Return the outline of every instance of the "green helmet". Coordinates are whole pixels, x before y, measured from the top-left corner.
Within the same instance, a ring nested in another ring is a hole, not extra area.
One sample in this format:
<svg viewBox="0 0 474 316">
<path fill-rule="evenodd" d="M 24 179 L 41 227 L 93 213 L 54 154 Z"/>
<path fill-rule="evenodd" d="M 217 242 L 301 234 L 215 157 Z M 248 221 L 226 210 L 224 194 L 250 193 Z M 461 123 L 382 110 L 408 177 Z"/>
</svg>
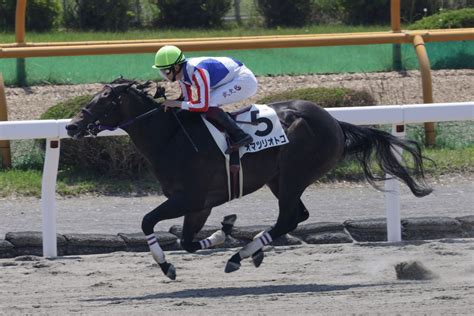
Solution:
<svg viewBox="0 0 474 316">
<path fill-rule="evenodd" d="M 186 59 L 183 53 L 178 47 L 170 45 L 165 45 L 156 52 L 155 59 L 155 64 L 151 67 L 159 69 L 166 69 L 178 64 L 184 63 Z"/>
</svg>

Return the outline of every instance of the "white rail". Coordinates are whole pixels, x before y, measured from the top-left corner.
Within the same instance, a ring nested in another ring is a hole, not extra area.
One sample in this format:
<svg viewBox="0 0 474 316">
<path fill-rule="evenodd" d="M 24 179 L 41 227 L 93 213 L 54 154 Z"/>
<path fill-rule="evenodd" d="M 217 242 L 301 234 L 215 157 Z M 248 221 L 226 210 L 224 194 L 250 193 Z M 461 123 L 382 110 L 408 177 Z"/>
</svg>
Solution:
<svg viewBox="0 0 474 316">
<path fill-rule="evenodd" d="M 69 120 L 65 120 L 15 121 L 0 122 L 0 140 L 41 139 L 47 139 L 46 153 L 42 179 L 41 201 L 40 205 L 43 221 L 43 256 L 48 257 L 57 257 L 55 192 L 58 167 L 61 138 L 68 138 L 65 128 Z M 472 102 L 399 105 L 343 108 L 333 108 L 327 109 L 336 119 L 358 125 L 383 124 L 393 124 L 392 133 L 400 138 L 405 136 L 403 129 L 397 132 L 396 126 L 414 123 L 474 120 L 474 101 Z M 399 183 L 395 180 L 387 180 L 385 185 L 386 191 L 387 240 L 391 242 L 401 241 L 401 233 L 399 191 Z M 99 136 L 114 136 L 127 135 L 123 130 L 117 130 L 113 132 L 104 131 Z"/>
</svg>

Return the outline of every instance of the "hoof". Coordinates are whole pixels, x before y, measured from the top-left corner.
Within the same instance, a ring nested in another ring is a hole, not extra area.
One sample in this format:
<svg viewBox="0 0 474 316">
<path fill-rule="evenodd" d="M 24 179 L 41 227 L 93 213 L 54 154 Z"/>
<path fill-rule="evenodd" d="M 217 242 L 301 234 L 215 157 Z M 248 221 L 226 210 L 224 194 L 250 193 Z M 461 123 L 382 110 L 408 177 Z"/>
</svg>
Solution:
<svg viewBox="0 0 474 316">
<path fill-rule="evenodd" d="M 229 259 L 226 265 L 225 270 L 226 273 L 230 273 L 236 271 L 240 268 L 241 264 L 240 263 L 241 259 L 239 253 L 236 253 Z"/>
<path fill-rule="evenodd" d="M 224 217 L 222 224 L 225 224 L 234 225 L 236 221 L 237 217 L 237 215 L 233 214 L 232 215 L 228 215 Z"/>
<path fill-rule="evenodd" d="M 175 280 L 176 278 L 176 270 L 174 266 L 174 265 L 165 262 L 161 264 L 159 264 L 163 272 L 166 276 L 172 280 Z"/>
<path fill-rule="evenodd" d="M 240 263 L 236 263 L 234 262 L 228 261 L 225 268 L 225 272 L 228 273 L 230 273 L 239 270 L 241 265 Z"/>
<path fill-rule="evenodd" d="M 233 214 L 231 215 L 225 216 L 222 222 L 221 221 L 222 226 L 222 230 L 223 230 L 226 236 L 231 234 L 233 227 L 236 221 L 237 217 L 235 214 Z"/>
<path fill-rule="evenodd" d="M 172 280 L 175 280 L 176 278 L 176 270 L 174 266 L 175 265 L 170 264 L 170 266 L 166 274 L 166 276 Z"/>
<path fill-rule="evenodd" d="M 297 221 L 299 223 L 306 221 L 309 217 L 310 216 L 308 210 L 304 209 L 299 215 Z"/>
<path fill-rule="evenodd" d="M 260 249 L 252 255 L 252 261 L 255 267 L 258 268 L 261 264 L 263 262 L 264 256 L 264 252 Z"/>
</svg>

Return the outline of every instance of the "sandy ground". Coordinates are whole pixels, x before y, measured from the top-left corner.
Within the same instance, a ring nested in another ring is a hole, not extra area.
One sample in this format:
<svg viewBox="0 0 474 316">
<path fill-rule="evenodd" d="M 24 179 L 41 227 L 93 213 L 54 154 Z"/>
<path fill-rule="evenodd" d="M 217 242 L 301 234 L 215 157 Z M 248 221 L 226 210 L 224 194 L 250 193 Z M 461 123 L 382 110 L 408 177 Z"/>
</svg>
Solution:
<svg viewBox="0 0 474 316">
<path fill-rule="evenodd" d="M 167 259 L 176 266 L 178 275 L 176 282 L 166 278 L 147 253 L 118 253 L 61 258 L 54 260 L 34 258 L 0 259 L 0 311 L 6 315 L 23 314 L 66 315 L 72 314 L 103 315 L 244 315 L 291 315 L 366 314 L 471 315 L 474 304 L 474 239 L 459 239 L 389 245 L 380 243 L 331 245 L 305 245 L 267 249 L 264 263 L 257 269 L 248 261 L 244 261 L 240 270 L 230 274 L 223 273 L 225 263 L 236 250 L 216 251 L 207 251 L 197 254 L 186 254 L 180 251 L 167 253 Z M 418 260 L 436 277 L 430 280 L 397 280 L 394 265 L 407 260 Z M 21 261 L 26 259 L 33 259 L 37 261 Z"/>
<path fill-rule="evenodd" d="M 165 200 L 164 196 L 149 195 L 151 196 L 86 196 L 71 198 L 57 198 L 57 231 L 62 234 L 71 233 L 96 233 L 109 234 L 141 232 L 141 223 L 143 216 Z M 302 198 L 310 213 L 310 218 L 304 223 L 325 222 L 342 222 L 349 219 L 354 220 L 385 217 L 385 193 L 377 191 L 365 182 L 356 183 L 338 182 L 336 183 L 320 183 L 307 188 Z M 457 217 L 474 215 L 474 175 L 451 175 L 428 180 L 434 189 L 433 193 L 423 198 L 415 198 L 405 185 L 401 185 L 401 217 L 410 217 L 438 216 Z M 273 226 L 278 216 L 278 206 L 277 201 L 268 188 L 265 187 L 252 194 L 214 208 L 207 222 L 208 225 L 219 225 L 225 215 L 238 214 L 237 226 L 262 225 Z M 41 231 L 41 219 L 40 202 L 38 198 L 11 197 L 0 199 L 0 240 L 7 232 L 26 231 Z M 156 230 L 167 231 L 174 224 L 182 225 L 182 217 L 157 223 Z"/>
</svg>

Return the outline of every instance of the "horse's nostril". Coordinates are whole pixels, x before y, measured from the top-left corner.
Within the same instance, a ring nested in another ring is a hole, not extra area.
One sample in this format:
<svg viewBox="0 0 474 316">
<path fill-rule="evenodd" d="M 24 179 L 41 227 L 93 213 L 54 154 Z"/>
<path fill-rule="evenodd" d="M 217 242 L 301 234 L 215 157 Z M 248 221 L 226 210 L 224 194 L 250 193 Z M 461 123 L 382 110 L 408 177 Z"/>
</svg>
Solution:
<svg viewBox="0 0 474 316">
<path fill-rule="evenodd" d="M 79 137 L 80 131 L 80 127 L 76 124 L 69 124 L 65 126 L 68 135 L 73 138 L 76 139 Z"/>
<path fill-rule="evenodd" d="M 79 127 L 75 124 L 68 124 L 70 125 L 66 125 L 66 130 L 71 131 L 77 130 L 78 128 Z"/>
</svg>

